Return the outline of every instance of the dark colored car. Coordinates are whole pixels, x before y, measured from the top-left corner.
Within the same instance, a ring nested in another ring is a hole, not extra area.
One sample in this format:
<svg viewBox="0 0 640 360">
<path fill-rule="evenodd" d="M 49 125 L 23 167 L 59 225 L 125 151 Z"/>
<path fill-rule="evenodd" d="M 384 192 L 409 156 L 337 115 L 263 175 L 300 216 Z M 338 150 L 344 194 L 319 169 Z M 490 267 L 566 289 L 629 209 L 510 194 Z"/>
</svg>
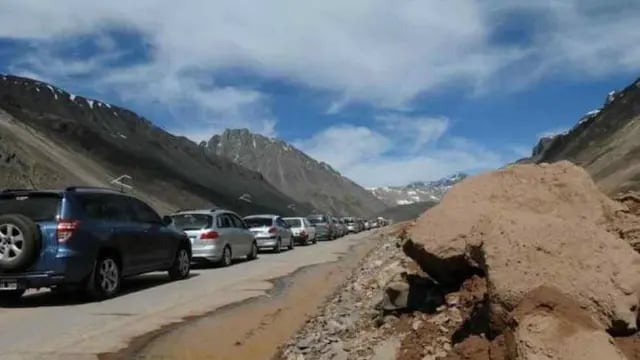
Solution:
<svg viewBox="0 0 640 360">
<path fill-rule="evenodd" d="M 0 300 L 17 300 L 28 288 L 77 288 L 85 290 L 93 299 L 104 299 L 116 295 L 120 288 L 122 278 L 152 271 L 167 270 L 171 279 L 175 280 L 187 278 L 190 271 L 191 245 L 186 234 L 170 227 L 170 218 L 162 218 L 148 205 L 135 197 L 108 189 L 81 187 L 72 187 L 62 190 L 5 190 L 0 193 Z"/>
</svg>

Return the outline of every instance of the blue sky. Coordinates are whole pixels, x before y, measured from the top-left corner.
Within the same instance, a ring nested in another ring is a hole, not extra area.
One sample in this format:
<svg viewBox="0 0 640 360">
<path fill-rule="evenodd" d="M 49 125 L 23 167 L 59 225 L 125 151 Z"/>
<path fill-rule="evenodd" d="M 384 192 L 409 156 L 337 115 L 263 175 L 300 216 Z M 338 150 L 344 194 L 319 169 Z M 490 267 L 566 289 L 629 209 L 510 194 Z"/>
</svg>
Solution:
<svg viewBox="0 0 640 360">
<path fill-rule="evenodd" d="M 628 0 L 540 0 L 532 4 L 503 0 L 411 0 L 393 1 L 371 0 L 304 2 L 289 0 L 229 0 L 172 2 L 163 0 L 114 1 L 98 3 L 81 0 L 4 0 L 0 6 L 0 72 L 26 76 L 53 83 L 69 91 L 130 108 L 168 130 L 201 141 L 226 128 L 247 128 L 263 134 L 283 138 L 365 186 L 398 185 L 412 181 L 435 179 L 457 171 L 475 172 L 495 168 L 527 154 L 540 136 L 569 129 L 584 113 L 601 106 L 608 91 L 624 87 L 639 77 L 640 63 L 640 32 L 630 31 L 640 24 L 640 2 Z"/>
</svg>

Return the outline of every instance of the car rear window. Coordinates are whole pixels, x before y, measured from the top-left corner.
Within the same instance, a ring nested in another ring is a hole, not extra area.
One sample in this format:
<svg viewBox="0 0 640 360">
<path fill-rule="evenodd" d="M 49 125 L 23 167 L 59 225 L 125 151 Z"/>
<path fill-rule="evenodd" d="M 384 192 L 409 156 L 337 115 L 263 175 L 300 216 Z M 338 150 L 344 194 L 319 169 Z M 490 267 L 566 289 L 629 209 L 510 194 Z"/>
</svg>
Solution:
<svg viewBox="0 0 640 360">
<path fill-rule="evenodd" d="M 44 221 L 55 221 L 59 212 L 61 196 L 53 194 L 27 194 L 25 195 L 6 195 L 0 196 L 0 215 L 11 214 L 19 214 L 27 217 L 37 222 Z"/>
<path fill-rule="evenodd" d="M 173 225 L 178 229 L 183 231 L 188 230 L 198 230 L 202 229 L 211 228 L 212 224 L 212 218 L 210 215 L 202 214 L 180 214 L 171 216 L 173 221 Z"/>
<path fill-rule="evenodd" d="M 271 218 L 244 218 L 245 222 L 250 228 L 257 227 L 267 227 L 272 226 L 273 222 Z"/>
<path fill-rule="evenodd" d="M 326 223 L 327 221 L 327 220 L 326 216 L 320 215 L 311 215 L 313 216 L 309 216 L 308 219 L 311 223 L 315 224 L 320 223 Z"/>
<path fill-rule="evenodd" d="M 300 219 L 284 219 L 285 222 L 291 227 L 302 227 L 302 223 Z"/>
</svg>

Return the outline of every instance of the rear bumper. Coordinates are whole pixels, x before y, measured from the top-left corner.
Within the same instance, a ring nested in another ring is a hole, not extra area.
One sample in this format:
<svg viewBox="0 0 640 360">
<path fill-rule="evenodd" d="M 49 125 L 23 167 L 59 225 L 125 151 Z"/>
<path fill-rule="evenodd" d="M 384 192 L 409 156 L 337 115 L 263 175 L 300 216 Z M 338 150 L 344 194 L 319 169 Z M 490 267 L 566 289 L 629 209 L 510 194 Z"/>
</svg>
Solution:
<svg viewBox="0 0 640 360">
<path fill-rule="evenodd" d="M 274 236 L 270 238 L 256 238 L 257 247 L 260 249 L 267 248 L 275 248 L 277 245 L 277 240 Z"/>
<path fill-rule="evenodd" d="M 52 272 L 31 272 L 33 273 L 0 274 L 0 283 L 12 282 L 16 283 L 18 289 L 23 289 L 47 287 L 68 283 L 64 274 Z"/>
<path fill-rule="evenodd" d="M 195 261 L 201 260 L 212 261 L 214 262 L 222 259 L 223 247 L 216 244 L 210 245 L 192 248 L 192 259 Z"/>
</svg>

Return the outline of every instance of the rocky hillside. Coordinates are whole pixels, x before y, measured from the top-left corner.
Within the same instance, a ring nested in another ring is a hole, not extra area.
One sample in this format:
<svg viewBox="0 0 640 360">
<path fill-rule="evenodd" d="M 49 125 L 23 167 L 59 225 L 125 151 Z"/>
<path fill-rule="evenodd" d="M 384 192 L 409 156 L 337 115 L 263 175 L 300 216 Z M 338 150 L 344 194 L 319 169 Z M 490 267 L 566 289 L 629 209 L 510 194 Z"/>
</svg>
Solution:
<svg viewBox="0 0 640 360">
<path fill-rule="evenodd" d="M 0 75 L 0 187 L 57 187 L 73 184 L 107 186 L 112 178 L 125 173 L 133 177 L 134 193 L 152 203 L 163 213 L 179 208 L 217 205 L 231 208 L 241 213 L 260 211 L 292 213 L 291 205 L 305 213 L 309 208 L 284 195 L 257 173 L 210 153 L 206 149 L 183 137 L 177 137 L 159 128 L 149 121 L 126 109 L 68 93 L 49 84 L 24 78 Z"/>
<path fill-rule="evenodd" d="M 423 202 L 415 202 L 415 203 L 399 205 L 390 207 L 375 215 L 375 217 L 382 217 L 386 219 L 390 219 L 395 222 L 399 222 L 411 220 L 415 219 L 427 210 L 438 204 L 438 201 L 425 201 Z"/>
<path fill-rule="evenodd" d="M 640 189 L 640 140 L 640 83 L 639 79 L 627 88 L 618 92 L 614 91 L 608 94 L 602 107 L 586 113 L 573 128 L 562 134 L 541 139 L 534 148 L 531 157 L 519 161 L 536 163 L 569 160 L 586 168 L 600 186 L 610 194 L 623 191 Z"/>
<path fill-rule="evenodd" d="M 283 192 L 300 202 L 310 203 L 319 211 L 329 212 L 341 216 L 367 216 L 372 215 L 384 209 L 385 204 L 367 191 L 335 170 L 326 163 L 316 161 L 301 151 L 280 140 L 266 137 L 252 133 L 245 129 L 239 130 L 227 130 L 221 135 L 214 135 L 206 145 L 206 152 L 211 155 L 225 157 L 245 167 L 259 172 L 271 183 Z"/>
<path fill-rule="evenodd" d="M 435 202 L 439 201 L 447 190 L 457 183 L 463 180 L 467 175 L 463 173 L 457 173 L 439 180 L 424 182 L 414 182 L 406 186 L 390 187 L 376 187 L 367 189 L 386 204 L 390 206 L 407 205 L 422 202 Z"/>
</svg>

